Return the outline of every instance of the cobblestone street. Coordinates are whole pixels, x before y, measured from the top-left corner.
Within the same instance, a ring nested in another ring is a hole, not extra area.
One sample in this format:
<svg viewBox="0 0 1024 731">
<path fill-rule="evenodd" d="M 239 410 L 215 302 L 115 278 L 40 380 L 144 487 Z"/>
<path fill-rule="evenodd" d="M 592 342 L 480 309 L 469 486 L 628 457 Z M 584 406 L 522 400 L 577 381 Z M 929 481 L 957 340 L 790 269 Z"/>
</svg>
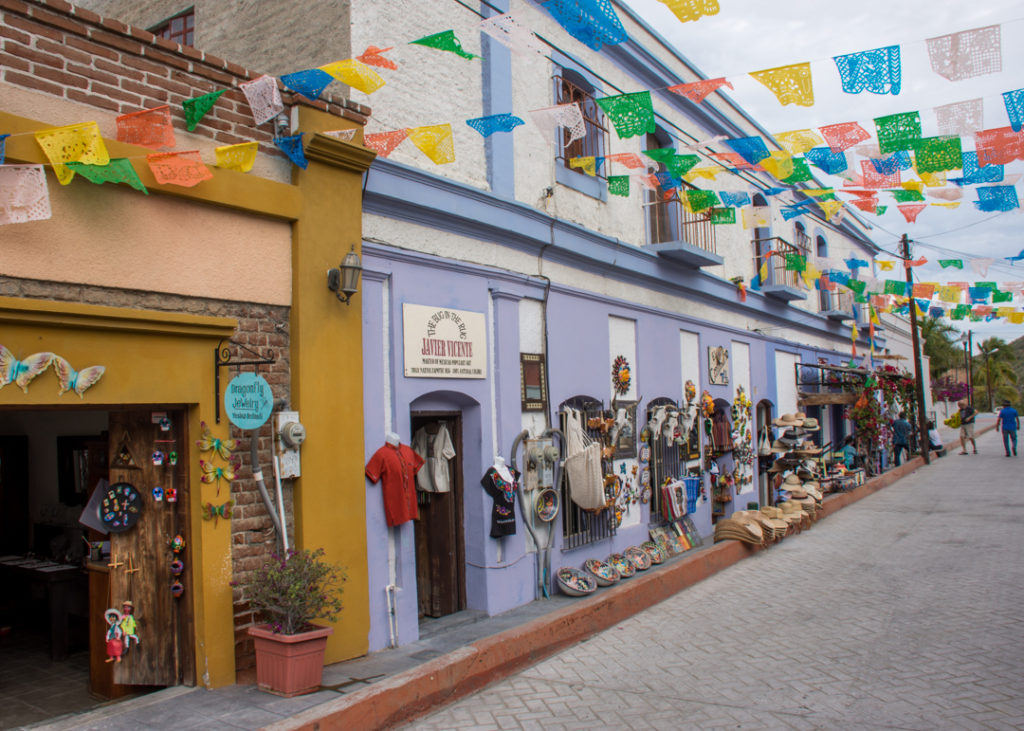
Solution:
<svg viewBox="0 0 1024 731">
<path fill-rule="evenodd" d="M 1020 478 L 1024 459 L 1006 459 L 996 433 L 979 437 L 980 456 L 959 456 L 956 450 L 884 490 L 846 508 L 817 525 L 572 648 L 411 725 L 415 729 L 817 729 L 1024 728 L 1024 487 Z M 572 554 L 578 564 L 587 556 Z"/>
</svg>

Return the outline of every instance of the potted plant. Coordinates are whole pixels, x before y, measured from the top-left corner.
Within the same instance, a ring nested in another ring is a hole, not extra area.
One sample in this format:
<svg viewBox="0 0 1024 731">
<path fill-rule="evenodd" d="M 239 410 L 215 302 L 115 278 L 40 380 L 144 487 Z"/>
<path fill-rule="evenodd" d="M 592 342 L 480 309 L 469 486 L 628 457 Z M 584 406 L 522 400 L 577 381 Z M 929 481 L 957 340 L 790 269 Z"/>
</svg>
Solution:
<svg viewBox="0 0 1024 731">
<path fill-rule="evenodd" d="M 256 571 L 249 588 L 251 606 L 267 623 L 247 628 L 254 639 L 257 665 L 257 684 L 261 690 L 288 697 L 314 692 L 320 687 L 327 638 L 334 628 L 312 624 L 314 618 L 334 622 L 342 609 L 341 594 L 347 576 L 342 568 L 325 562 L 323 549 L 298 551 L 290 550 L 283 557 L 275 555 Z"/>
</svg>

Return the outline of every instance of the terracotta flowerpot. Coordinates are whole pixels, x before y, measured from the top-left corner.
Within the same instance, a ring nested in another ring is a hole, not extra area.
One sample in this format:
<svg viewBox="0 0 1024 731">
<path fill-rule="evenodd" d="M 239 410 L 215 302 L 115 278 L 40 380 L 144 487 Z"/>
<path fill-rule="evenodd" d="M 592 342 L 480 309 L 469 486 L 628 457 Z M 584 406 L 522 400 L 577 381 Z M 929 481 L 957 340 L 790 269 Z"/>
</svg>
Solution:
<svg viewBox="0 0 1024 731">
<path fill-rule="evenodd" d="M 334 630 L 330 627 L 319 627 L 305 632 L 289 635 L 274 633 L 268 624 L 248 627 L 248 634 L 254 638 L 257 666 L 257 683 L 260 690 L 282 696 L 289 697 L 311 693 L 319 689 L 322 676 L 323 664 L 327 638 Z"/>
</svg>

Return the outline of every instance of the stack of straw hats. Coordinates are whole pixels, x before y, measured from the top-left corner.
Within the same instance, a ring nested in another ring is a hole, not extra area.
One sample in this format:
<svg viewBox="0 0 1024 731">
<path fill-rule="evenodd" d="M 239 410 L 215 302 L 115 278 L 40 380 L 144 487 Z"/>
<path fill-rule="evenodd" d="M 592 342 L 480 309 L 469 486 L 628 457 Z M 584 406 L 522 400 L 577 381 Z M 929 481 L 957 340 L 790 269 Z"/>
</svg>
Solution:
<svg viewBox="0 0 1024 731">
<path fill-rule="evenodd" d="M 736 513 L 732 517 L 718 520 L 715 525 L 714 542 L 731 539 L 754 545 L 765 545 L 765 532 L 760 522 L 742 514 Z"/>
</svg>

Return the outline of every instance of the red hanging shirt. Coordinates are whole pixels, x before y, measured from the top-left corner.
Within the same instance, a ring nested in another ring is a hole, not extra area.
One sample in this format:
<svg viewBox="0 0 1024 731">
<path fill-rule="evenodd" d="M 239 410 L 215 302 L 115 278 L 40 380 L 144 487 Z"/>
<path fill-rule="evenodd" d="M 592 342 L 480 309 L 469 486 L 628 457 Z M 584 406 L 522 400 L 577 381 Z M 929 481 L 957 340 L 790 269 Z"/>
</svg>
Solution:
<svg viewBox="0 0 1024 731">
<path fill-rule="evenodd" d="M 365 467 L 365 475 L 374 483 L 381 481 L 386 521 L 388 526 L 394 526 L 418 518 L 416 489 L 414 479 L 416 473 L 424 463 L 423 459 L 407 445 L 401 444 L 397 447 L 386 444 L 375 452 Z"/>
</svg>

